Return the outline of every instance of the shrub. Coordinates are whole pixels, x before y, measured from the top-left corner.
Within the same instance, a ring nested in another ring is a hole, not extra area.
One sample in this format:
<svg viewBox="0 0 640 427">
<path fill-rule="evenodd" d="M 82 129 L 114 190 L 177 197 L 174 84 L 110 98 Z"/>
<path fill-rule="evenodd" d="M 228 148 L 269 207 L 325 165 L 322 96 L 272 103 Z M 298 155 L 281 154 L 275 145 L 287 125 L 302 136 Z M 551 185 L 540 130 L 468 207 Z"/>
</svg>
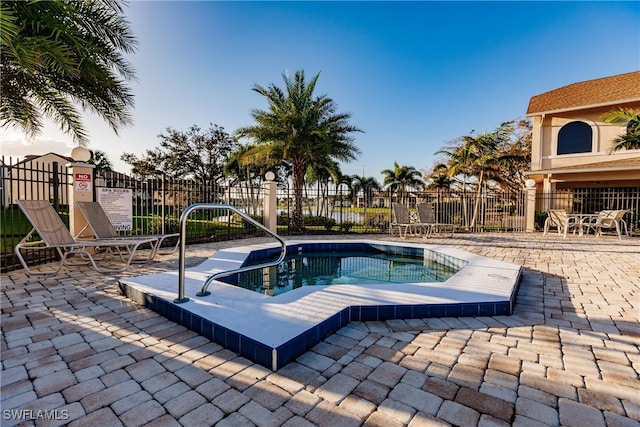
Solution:
<svg viewBox="0 0 640 427">
<path fill-rule="evenodd" d="M 340 229 L 344 232 L 349 232 L 355 225 L 355 223 L 350 221 L 345 221 L 340 225 Z"/>
<path fill-rule="evenodd" d="M 171 215 L 167 215 L 165 218 L 165 226 L 164 233 L 168 234 L 172 233 L 176 233 L 180 232 L 180 220 L 178 217 Z M 163 232 L 162 227 L 162 217 L 158 215 L 153 215 L 149 223 L 149 234 L 160 234 Z"/>
<path fill-rule="evenodd" d="M 332 218 L 326 218 L 326 220 L 324 226 L 327 231 L 331 231 L 336 224 L 336 220 Z"/>
</svg>

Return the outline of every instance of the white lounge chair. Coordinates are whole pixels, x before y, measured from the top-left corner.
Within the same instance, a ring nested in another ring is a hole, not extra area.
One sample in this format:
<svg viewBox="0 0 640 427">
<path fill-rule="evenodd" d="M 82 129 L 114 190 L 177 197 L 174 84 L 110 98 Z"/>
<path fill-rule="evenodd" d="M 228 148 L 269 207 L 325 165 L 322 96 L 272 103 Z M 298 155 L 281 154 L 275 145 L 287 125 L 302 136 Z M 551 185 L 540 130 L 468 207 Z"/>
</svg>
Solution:
<svg viewBox="0 0 640 427">
<path fill-rule="evenodd" d="M 390 226 L 390 231 L 393 236 L 393 228 L 397 226 L 399 236 L 404 239 L 408 233 L 414 234 L 416 223 L 411 220 L 411 216 L 410 212 L 408 208 L 405 204 L 396 203 L 392 203 L 392 207 L 394 216 L 394 219 Z"/>
<path fill-rule="evenodd" d="M 428 237 L 434 232 L 439 232 L 440 229 L 451 229 L 451 236 L 453 236 L 455 231 L 455 225 L 450 223 L 441 223 L 436 221 L 434 212 L 433 207 L 431 203 L 417 203 L 418 222 L 418 226 L 422 227 L 424 231 L 424 237 Z"/>
<path fill-rule="evenodd" d="M 127 269 L 134 257 L 139 246 L 145 244 L 152 244 L 155 239 L 104 239 L 76 240 L 71 234 L 51 203 L 45 200 L 17 200 L 18 205 L 34 228 L 15 246 L 15 252 L 27 275 L 46 275 L 57 274 L 64 265 L 77 265 L 90 263 L 95 270 L 101 273 L 108 273 L 121 272 Z M 54 271 L 34 271 L 29 268 L 21 251 L 27 249 L 35 251 L 46 249 L 55 249 L 60 257 L 60 263 Z M 96 261 L 101 261 L 106 258 L 98 259 L 90 250 L 99 248 L 106 249 L 108 254 L 113 253 L 118 254 L 123 266 L 116 268 L 103 268 L 98 266 Z M 30 241 L 35 232 L 42 240 Z M 72 259 L 79 261 L 75 263 L 68 261 Z"/>
<path fill-rule="evenodd" d="M 597 237 L 601 236 L 603 230 L 611 230 L 615 229 L 619 239 L 621 240 L 623 228 L 624 230 L 624 234 L 628 236 L 629 234 L 626 223 L 623 219 L 623 216 L 630 210 L 624 209 L 621 210 L 604 210 L 598 213 L 598 215 L 593 223 L 589 224 L 590 227 L 594 229 L 596 238 Z"/>
<path fill-rule="evenodd" d="M 573 234 L 577 230 L 581 232 L 582 225 L 578 216 L 569 216 L 564 209 L 554 209 L 548 211 L 548 216 L 545 221 L 544 226 L 544 231 L 543 235 L 546 235 L 551 227 L 556 227 L 559 235 L 563 235 L 563 238 L 566 238 L 568 231 L 573 229 Z"/>
<path fill-rule="evenodd" d="M 88 225 L 78 234 L 81 234 L 87 227 L 90 228 L 96 238 L 103 239 L 121 239 L 136 240 L 140 239 L 145 240 L 152 239 L 151 252 L 148 259 L 152 259 L 157 253 L 165 255 L 173 253 L 179 245 L 180 239 L 179 240 L 180 233 L 160 234 L 136 236 L 120 236 L 113 226 L 104 210 L 100 204 L 96 202 L 76 202 L 76 206 L 85 218 Z M 164 241 L 171 238 L 175 238 L 176 243 L 164 251 L 160 251 Z"/>
</svg>

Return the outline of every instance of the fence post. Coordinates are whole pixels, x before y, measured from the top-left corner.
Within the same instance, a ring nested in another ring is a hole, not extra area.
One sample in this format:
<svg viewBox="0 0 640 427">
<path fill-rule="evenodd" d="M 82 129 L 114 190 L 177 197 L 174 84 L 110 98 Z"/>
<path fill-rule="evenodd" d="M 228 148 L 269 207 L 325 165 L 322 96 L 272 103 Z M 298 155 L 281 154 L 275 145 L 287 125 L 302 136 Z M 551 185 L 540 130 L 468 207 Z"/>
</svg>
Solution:
<svg viewBox="0 0 640 427">
<path fill-rule="evenodd" d="M 273 181 L 275 177 L 274 173 L 269 171 L 265 175 L 266 180 L 263 184 L 264 210 L 264 224 L 272 233 L 277 233 L 277 196 L 276 198 L 277 185 L 275 181 Z"/>
<path fill-rule="evenodd" d="M 532 179 L 528 179 L 525 183 L 526 188 L 525 189 L 526 196 L 525 201 L 525 232 L 532 232 L 536 231 L 535 226 L 535 218 L 536 196 L 536 182 Z"/>
<path fill-rule="evenodd" d="M 76 210 L 75 205 L 76 201 L 93 201 L 94 189 L 93 190 L 94 182 L 93 170 L 96 166 L 85 162 L 90 159 L 91 153 L 84 148 L 76 147 L 71 154 L 75 162 L 66 165 L 69 169 L 72 176 L 72 186 L 69 192 L 69 226 L 71 234 L 76 237 L 87 225 L 86 219 Z M 86 234 L 90 235 L 90 231 Z"/>
</svg>

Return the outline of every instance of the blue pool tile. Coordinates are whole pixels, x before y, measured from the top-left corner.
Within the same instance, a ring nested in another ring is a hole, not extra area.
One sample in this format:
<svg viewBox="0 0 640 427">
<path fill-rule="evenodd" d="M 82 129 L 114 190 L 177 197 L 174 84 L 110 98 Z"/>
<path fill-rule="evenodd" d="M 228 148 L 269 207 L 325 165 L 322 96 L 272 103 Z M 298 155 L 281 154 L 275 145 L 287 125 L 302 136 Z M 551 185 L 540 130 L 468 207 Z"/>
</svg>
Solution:
<svg viewBox="0 0 640 427">
<path fill-rule="evenodd" d="M 495 312 L 497 316 L 504 315 L 510 315 L 512 310 L 511 309 L 511 303 L 509 302 L 500 302 L 495 304 Z"/>
<path fill-rule="evenodd" d="M 213 331 L 214 337 L 214 341 L 219 344 L 223 346 L 226 346 L 226 336 L 228 329 L 224 327 L 217 324 L 215 324 Z"/>
<path fill-rule="evenodd" d="M 479 313 L 479 304 L 471 303 L 465 303 L 463 304 L 462 305 L 462 316 L 469 317 L 473 316 L 477 316 Z"/>
<path fill-rule="evenodd" d="M 202 335 L 203 327 L 203 321 L 204 319 L 200 316 L 196 314 L 191 314 L 190 325 L 192 326 L 188 326 L 188 328 L 196 332 L 201 335 Z"/>
<path fill-rule="evenodd" d="M 361 310 L 361 321 L 371 321 L 378 320 L 378 306 L 362 306 L 360 312 Z"/>
<path fill-rule="evenodd" d="M 429 306 L 429 313 L 428 317 L 434 318 L 441 317 L 445 317 L 446 315 L 446 308 L 444 304 L 434 304 Z"/>
<path fill-rule="evenodd" d="M 391 305 L 386 305 L 382 306 L 378 306 L 378 313 L 377 320 L 386 320 L 395 318 L 395 306 Z"/>
<path fill-rule="evenodd" d="M 461 304 L 450 304 L 446 306 L 446 316 L 451 317 L 459 317 L 463 315 L 463 305 Z"/>
<path fill-rule="evenodd" d="M 296 357 L 301 354 L 305 352 L 308 348 L 306 341 L 304 334 L 302 334 L 294 338 L 289 341 L 290 349 L 292 357 Z M 318 343 L 314 343 L 314 345 Z"/>
<path fill-rule="evenodd" d="M 495 314 L 495 303 L 481 303 L 483 304 L 479 304 L 479 315 L 484 316 L 494 316 Z"/>
<path fill-rule="evenodd" d="M 413 318 L 412 307 L 413 306 L 407 305 L 399 305 L 395 306 L 395 311 L 397 318 L 402 319 L 408 319 Z"/>
<path fill-rule="evenodd" d="M 265 345 L 260 343 L 256 343 L 255 350 L 255 357 L 254 361 L 262 365 L 271 369 L 272 367 L 272 353 L 273 349 Z"/>
<path fill-rule="evenodd" d="M 341 328 L 345 326 L 351 321 L 350 313 L 351 309 L 347 307 L 340 312 L 339 319 L 340 319 L 339 326 Z"/>
<path fill-rule="evenodd" d="M 422 305 L 417 305 L 411 306 L 411 312 L 412 310 L 411 318 L 418 319 L 423 318 L 427 318 L 431 317 L 430 311 L 431 305 L 420 304 Z"/>
<path fill-rule="evenodd" d="M 212 341 L 214 341 L 214 323 L 210 321 L 207 319 L 203 319 L 202 327 L 202 331 L 201 334 L 205 337 Z"/>
<path fill-rule="evenodd" d="M 320 340 L 323 339 L 332 333 L 332 332 L 337 329 L 334 327 L 334 323 L 331 318 L 325 320 L 318 325 L 318 335 Z"/>
<path fill-rule="evenodd" d="M 174 304 L 167 302 L 166 312 L 165 315 L 168 319 L 184 326 L 182 322 L 182 314 L 183 310 L 178 306 Z"/>
<path fill-rule="evenodd" d="M 257 342 L 252 339 L 242 335 L 239 335 L 239 351 L 238 351 L 240 355 L 245 357 L 250 360 L 255 360 L 256 352 Z"/>
<path fill-rule="evenodd" d="M 231 330 L 227 330 L 226 335 L 226 346 L 228 349 L 237 353 L 240 353 L 241 345 L 240 346 L 241 337 L 242 335 L 236 332 Z"/>
<path fill-rule="evenodd" d="M 310 348 L 316 344 L 320 341 L 319 326 L 320 325 L 316 325 L 303 333 L 303 336 L 306 348 Z"/>
<path fill-rule="evenodd" d="M 277 361 L 278 367 L 280 367 L 299 356 L 303 354 L 309 348 L 315 345 L 320 341 L 315 342 L 311 345 L 307 347 L 304 334 L 301 334 L 282 345 L 277 348 Z"/>
<path fill-rule="evenodd" d="M 357 322 L 361 321 L 361 306 L 353 306 L 351 307 L 350 308 L 350 315 L 351 321 Z"/>
<path fill-rule="evenodd" d="M 168 310 L 168 305 L 166 301 L 164 299 L 160 298 L 156 298 L 156 305 L 155 303 L 156 308 L 155 310 L 160 314 L 165 317 L 169 317 L 167 316 Z"/>
</svg>

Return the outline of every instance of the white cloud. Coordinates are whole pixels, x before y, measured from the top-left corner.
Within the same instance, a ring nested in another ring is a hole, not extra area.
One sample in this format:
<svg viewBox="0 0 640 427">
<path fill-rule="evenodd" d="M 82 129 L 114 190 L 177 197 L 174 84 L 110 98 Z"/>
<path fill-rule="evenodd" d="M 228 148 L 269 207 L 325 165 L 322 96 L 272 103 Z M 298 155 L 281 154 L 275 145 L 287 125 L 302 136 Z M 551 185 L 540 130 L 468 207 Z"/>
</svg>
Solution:
<svg viewBox="0 0 640 427">
<path fill-rule="evenodd" d="M 37 137 L 32 140 L 28 140 L 24 133 L 9 129 L 0 129 L 0 155 L 7 157 L 16 157 L 23 158 L 27 155 L 43 155 L 51 152 L 65 156 L 69 156 L 74 146 L 68 142 L 50 138 L 41 138 Z"/>
</svg>

